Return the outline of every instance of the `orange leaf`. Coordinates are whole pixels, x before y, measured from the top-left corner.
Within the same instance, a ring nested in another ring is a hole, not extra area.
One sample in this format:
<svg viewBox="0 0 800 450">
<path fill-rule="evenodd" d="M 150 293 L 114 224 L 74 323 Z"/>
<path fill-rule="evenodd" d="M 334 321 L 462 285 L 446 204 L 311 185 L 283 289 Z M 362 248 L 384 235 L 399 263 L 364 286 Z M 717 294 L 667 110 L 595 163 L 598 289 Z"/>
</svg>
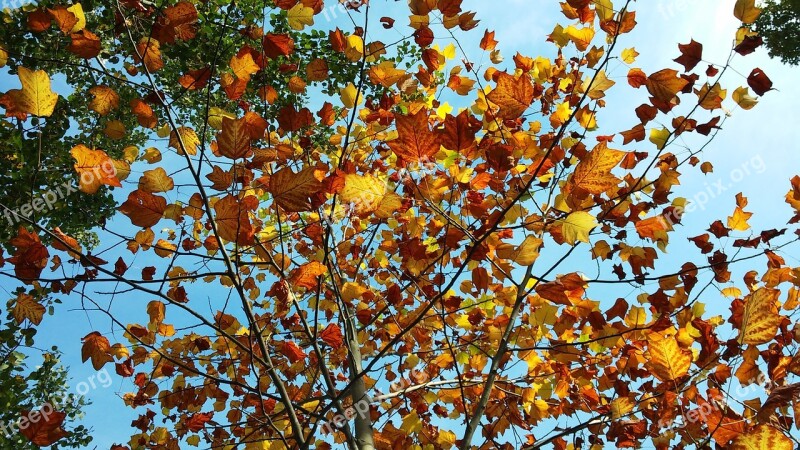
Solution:
<svg viewBox="0 0 800 450">
<path fill-rule="evenodd" d="M 111 345 L 107 338 L 103 336 L 98 332 L 91 332 L 82 339 L 83 343 L 81 353 L 83 363 L 90 359 L 92 360 L 92 365 L 95 370 L 99 370 L 108 362 L 113 362 L 113 358 L 110 353 L 111 349 Z"/>
<path fill-rule="evenodd" d="M 251 139 L 247 129 L 247 125 L 244 118 L 236 119 L 231 119 L 227 117 L 223 117 L 222 122 L 222 130 L 217 136 L 217 141 L 221 155 L 233 159 L 242 159 L 252 155 L 251 143 Z"/>
<path fill-rule="evenodd" d="M 759 425 L 750 431 L 739 436 L 732 444 L 730 450 L 792 450 L 794 447 L 793 441 L 782 432 L 774 427 L 767 425 Z"/>
<path fill-rule="evenodd" d="M 12 312 L 17 324 L 21 324 L 26 319 L 35 325 L 39 325 L 46 310 L 44 306 L 39 303 L 31 296 L 25 293 L 21 293 L 17 295 Z"/>
<path fill-rule="evenodd" d="M 343 344 L 343 337 L 342 332 L 340 328 L 337 324 L 331 323 L 319 334 L 319 338 L 328 345 L 335 349 L 340 348 Z"/>
<path fill-rule="evenodd" d="M 241 201 L 232 195 L 228 195 L 213 205 L 216 214 L 215 218 L 217 225 L 217 229 L 220 238 L 243 245 L 249 245 L 253 243 L 253 237 L 255 232 L 249 217 L 250 211 L 254 210 L 257 205 L 257 199 L 252 196 L 246 197 Z"/>
<path fill-rule="evenodd" d="M 138 189 L 130 193 L 127 200 L 118 208 L 122 213 L 128 216 L 133 224 L 143 228 L 147 228 L 152 226 L 159 222 L 166 210 L 166 199 Z"/>
<path fill-rule="evenodd" d="M 531 104 L 535 94 L 533 85 L 529 75 L 525 74 L 518 78 L 506 73 L 501 72 L 497 74 L 497 87 L 485 96 L 488 100 L 500 107 L 500 109 L 496 115 L 499 119 L 518 119 L 523 113 Z"/>
<path fill-rule="evenodd" d="M 293 212 L 308 211 L 312 209 L 312 205 L 310 197 L 322 189 L 322 184 L 315 176 L 315 167 L 308 167 L 296 174 L 289 167 L 285 167 L 271 176 L 269 183 L 269 191 L 273 196 L 277 204 L 287 212 Z"/>
<path fill-rule="evenodd" d="M 318 261 L 312 261 L 305 264 L 294 270 L 289 280 L 293 287 L 300 287 L 308 289 L 314 289 L 317 285 L 319 277 L 327 272 L 327 267 Z"/>
<path fill-rule="evenodd" d="M 89 194 L 93 194 L 97 192 L 98 188 L 102 185 L 121 187 L 121 184 L 116 175 L 116 168 L 111 158 L 102 150 L 93 150 L 81 144 L 79 144 L 71 149 L 70 153 L 76 161 L 74 167 L 80 177 L 79 182 L 79 189 L 83 192 Z"/>
<path fill-rule="evenodd" d="M 669 103 L 688 83 L 688 81 L 678 76 L 678 72 L 672 69 L 664 69 L 650 75 L 647 80 L 646 86 L 650 94 L 656 99 L 662 102 Z"/>
<path fill-rule="evenodd" d="M 424 162 L 428 161 L 439 151 L 440 145 L 438 138 L 431 130 L 428 123 L 428 118 L 429 114 L 428 110 L 423 108 L 415 114 L 396 117 L 398 137 L 399 138 L 386 143 L 396 155 L 406 161 L 411 162 Z"/>
<path fill-rule="evenodd" d="M 48 447 L 52 445 L 62 438 L 68 436 L 68 433 L 61 427 L 66 417 L 65 412 L 55 411 L 53 405 L 49 403 L 45 403 L 39 411 L 21 411 L 21 417 L 27 420 L 27 424 L 26 428 L 20 427 L 20 433 L 27 439 L 34 444 L 41 447 Z"/>
<path fill-rule="evenodd" d="M 579 162 L 569 180 L 568 186 L 572 189 L 578 188 L 595 195 L 600 194 L 617 185 L 620 180 L 610 172 L 625 157 L 625 152 L 608 148 L 607 142 L 601 142 Z"/>
</svg>

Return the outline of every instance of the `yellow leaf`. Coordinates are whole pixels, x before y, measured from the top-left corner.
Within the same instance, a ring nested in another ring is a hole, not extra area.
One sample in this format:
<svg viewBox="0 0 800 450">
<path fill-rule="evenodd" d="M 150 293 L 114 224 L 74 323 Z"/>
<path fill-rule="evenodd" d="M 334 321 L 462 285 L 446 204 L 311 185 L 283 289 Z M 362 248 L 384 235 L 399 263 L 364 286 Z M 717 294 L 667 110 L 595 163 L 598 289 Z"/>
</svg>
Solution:
<svg viewBox="0 0 800 450">
<path fill-rule="evenodd" d="M 77 22 L 70 31 L 72 33 L 76 33 L 81 30 L 85 28 L 86 24 L 86 20 L 84 12 L 80 3 L 77 3 L 67 8 L 68 11 L 72 12 L 77 20 Z"/>
<path fill-rule="evenodd" d="M 592 194 L 600 194 L 617 185 L 620 180 L 610 172 L 624 158 L 625 152 L 608 148 L 606 142 L 601 142 L 578 163 L 569 181 L 568 185 L 570 189 L 579 188 Z"/>
<path fill-rule="evenodd" d="M 17 111 L 31 114 L 36 116 L 47 117 L 52 114 L 58 99 L 58 95 L 51 90 L 51 84 L 49 76 L 42 70 L 32 71 L 23 67 L 18 67 L 18 76 L 22 85 L 22 89 L 9 90 L 6 95 L 9 96 L 13 104 L 12 108 Z"/>
<path fill-rule="evenodd" d="M 792 450 L 794 447 L 792 440 L 779 430 L 769 425 L 759 425 L 746 433 L 739 435 L 733 442 L 731 446 L 731 450 Z"/>
<path fill-rule="evenodd" d="M 163 322 L 165 318 L 165 304 L 159 301 L 154 300 L 148 303 L 146 310 L 150 318 L 150 322 L 155 324 Z"/>
<path fill-rule="evenodd" d="M 351 81 L 346 87 L 342 88 L 340 92 L 340 96 L 341 100 L 345 107 L 349 108 L 353 108 L 357 104 L 361 103 L 362 97 L 357 91 L 357 89 Z"/>
<path fill-rule="evenodd" d="M 631 64 L 634 63 L 639 54 L 635 49 L 636 48 L 630 48 L 622 51 L 621 55 L 621 59 L 627 64 Z"/>
<path fill-rule="evenodd" d="M 0 68 L 4 67 L 6 64 L 8 60 L 8 53 L 5 49 L 4 47 L 0 46 Z"/>
<path fill-rule="evenodd" d="M 154 246 L 154 252 L 159 256 L 163 258 L 169 257 L 177 250 L 177 246 L 170 242 L 163 239 L 159 239 Z"/>
<path fill-rule="evenodd" d="M 112 111 L 118 108 L 119 104 L 119 96 L 112 88 L 105 86 L 95 86 L 88 91 L 93 97 L 89 104 L 89 108 L 97 113 L 101 116 L 105 116 Z"/>
<path fill-rule="evenodd" d="M 737 0 L 734 9 L 734 16 L 745 24 L 750 24 L 754 23 L 761 13 L 761 9 L 755 6 L 755 0 Z"/>
<path fill-rule="evenodd" d="M 780 291 L 775 289 L 760 288 L 746 297 L 745 302 L 739 339 L 740 344 L 746 344 L 757 345 L 769 342 L 776 336 L 781 320 L 776 303 Z"/>
<path fill-rule="evenodd" d="M 647 364 L 655 377 L 664 382 L 678 379 L 688 374 L 692 360 L 692 352 L 679 346 L 677 340 L 673 337 L 665 337 L 653 332 L 648 338 L 648 348 L 647 353 L 649 357 Z"/>
<path fill-rule="evenodd" d="M 751 228 L 747 222 L 752 215 L 752 213 L 746 212 L 740 207 L 737 206 L 732 216 L 728 216 L 727 225 L 729 229 L 740 231 L 745 231 Z"/>
<path fill-rule="evenodd" d="M 139 181 L 139 189 L 150 193 L 165 192 L 174 189 L 174 183 L 172 178 L 168 176 L 166 172 L 162 167 L 157 167 L 159 168 L 145 171 Z"/>
<path fill-rule="evenodd" d="M 576 241 L 589 243 L 589 233 L 597 224 L 596 218 L 589 213 L 584 211 L 578 211 L 569 214 L 566 219 L 557 221 L 562 225 L 562 232 L 565 242 L 573 246 Z"/>
<path fill-rule="evenodd" d="M 518 246 L 511 244 L 501 244 L 496 251 L 498 256 L 503 259 L 512 260 L 518 264 L 526 266 L 531 264 L 539 257 L 539 249 L 544 241 L 534 236 L 531 235 L 526 237 L 524 241 Z"/>
<path fill-rule="evenodd" d="M 733 92 L 732 99 L 736 102 L 738 106 L 745 110 L 749 110 L 753 108 L 759 101 L 749 93 L 749 89 L 746 87 L 739 87 Z"/>
<path fill-rule="evenodd" d="M 169 143 L 169 147 L 176 149 L 177 153 L 182 156 L 184 150 L 181 146 L 181 142 L 189 155 L 195 155 L 197 152 L 197 148 L 200 144 L 200 140 L 195 132 L 192 128 L 184 127 L 179 127 L 176 132 L 174 131 L 170 133 Z"/>
<path fill-rule="evenodd" d="M 591 27 L 587 27 L 579 29 L 570 25 L 565 31 L 565 33 L 576 46 L 579 51 L 585 51 L 590 44 L 595 34 L 595 30 Z"/>
<path fill-rule="evenodd" d="M 304 29 L 306 25 L 314 25 L 314 20 L 313 18 L 314 12 L 313 8 L 307 7 L 302 3 L 298 3 L 287 12 L 288 24 L 292 29 L 300 31 Z"/>
<path fill-rule="evenodd" d="M 257 72 L 260 68 L 254 61 L 250 53 L 246 53 L 241 57 L 234 55 L 231 59 L 230 66 L 236 77 L 243 80 L 249 80 L 251 76 Z"/>
<path fill-rule="evenodd" d="M 403 417 L 402 422 L 401 429 L 408 435 L 422 431 L 422 422 L 419 417 L 416 411 L 412 411 L 411 413 Z"/>
<path fill-rule="evenodd" d="M 608 79 L 604 71 L 600 70 L 594 77 L 588 77 L 584 82 L 582 87 L 584 91 L 588 92 L 588 96 L 593 99 L 599 99 L 605 97 L 605 91 L 610 88 L 616 83 L 612 80 Z"/>
<path fill-rule="evenodd" d="M 669 138 L 671 134 L 668 129 L 662 128 L 661 130 L 651 129 L 650 136 L 650 141 L 656 145 L 659 150 L 665 147 Z"/>
<path fill-rule="evenodd" d="M 401 204 L 401 199 L 395 192 L 387 192 L 387 185 L 383 182 L 374 176 L 369 174 L 363 176 L 354 174 L 348 174 L 345 178 L 345 186 L 341 193 L 341 198 L 344 203 L 352 205 L 356 214 L 361 215 L 365 215 L 373 213 L 380 218 L 389 218 Z"/>
</svg>

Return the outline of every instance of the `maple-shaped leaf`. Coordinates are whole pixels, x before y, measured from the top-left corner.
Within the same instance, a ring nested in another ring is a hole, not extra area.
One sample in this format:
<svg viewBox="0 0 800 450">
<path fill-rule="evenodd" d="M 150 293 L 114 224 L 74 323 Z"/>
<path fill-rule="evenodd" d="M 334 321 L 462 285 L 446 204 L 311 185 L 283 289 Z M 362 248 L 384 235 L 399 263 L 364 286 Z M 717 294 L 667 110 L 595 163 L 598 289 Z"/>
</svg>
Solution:
<svg viewBox="0 0 800 450">
<path fill-rule="evenodd" d="M 312 261 L 299 267 L 292 272 L 289 281 L 292 287 L 300 287 L 308 289 L 313 289 L 317 287 L 319 277 L 327 273 L 327 267 L 318 261 Z"/>
<path fill-rule="evenodd" d="M 162 167 L 157 167 L 156 169 L 148 170 L 143 173 L 139 180 L 139 189 L 146 192 L 151 193 L 166 192 L 172 190 L 174 187 L 174 181 L 166 172 Z"/>
<path fill-rule="evenodd" d="M 39 325 L 46 310 L 45 307 L 38 302 L 31 296 L 24 293 L 20 293 L 16 297 L 12 313 L 17 324 L 21 324 L 26 319 L 35 325 Z"/>
<path fill-rule="evenodd" d="M 116 168 L 113 161 L 104 151 L 97 149 L 92 149 L 80 144 L 71 149 L 70 153 L 75 160 L 74 168 L 79 175 L 79 189 L 83 192 L 89 194 L 95 194 L 101 185 L 105 185 L 118 187 L 122 186 L 116 174 Z"/>
<path fill-rule="evenodd" d="M 294 50 L 295 45 L 293 40 L 288 34 L 281 34 L 267 33 L 262 40 L 262 45 L 266 56 L 273 59 L 282 56 L 289 56 Z"/>
<path fill-rule="evenodd" d="M 330 323 L 319 335 L 319 339 L 334 349 L 340 348 L 343 344 L 343 335 L 340 327 L 334 323 Z"/>
<path fill-rule="evenodd" d="M 670 103 L 682 89 L 688 84 L 687 80 L 678 76 L 678 72 L 672 69 L 664 69 L 650 75 L 647 79 L 646 86 L 650 94 L 659 101 L 666 103 Z"/>
<path fill-rule="evenodd" d="M 535 92 L 530 76 L 526 74 L 516 77 L 507 73 L 501 72 L 497 74 L 497 86 L 485 97 L 500 108 L 496 115 L 499 119 L 516 119 L 520 117 L 528 107 L 532 104 Z"/>
<path fill-rule="evenodd" d="M 31 284 L 33 280 L 37 279 L 47 264 L 49 255 L 47 248 L 43 245 L 37 235 L 20 226 L 17 235 L 8 242 L 16 249 L 14 255 L 6 261 L 14 265 L 15 276 L 27 284 Z"/>
<path fill-rule="evenodd" d="M 322 184 L 315 174 L 317 169 L 313 167 L 306 167 L 298 173 L 294 173 L 289 167 L 284 167 L 270 177 L 269 184 L 269 191 L 273 196 L 276 203 L 287 212 L 293 212 L 310 211 L 312 208 L 311 197 L 322 189 Z"/>
<path fill-rule="evenodd" d="M 648 357 L 647 364 L 655 377 L 663 382 L 676 380 L 688 374 L 692 361 L 692 354 L 691 350 L 680 347 L 677 341 L 674 337 L 666 337 L 656 333 L 652 333 L 648 338 L 648 348 L 647 353 Z"/>
<path fill-rule="evenodd" d="M 67 48 L 68 51 L 84 59 L 91 59 L 96 57 L 100 54 L 102 47 L 100 37 L 89 31 L 84 29 L 76 33 L 72 33 L 70 36 L 71 41 Z"/>
<path fill-rule="evenodd" d="M 235 76 L 240 79 L 245 80 L 249 80 L 253 74 L 257 73 L 261 69 L 255 62 L 251 53 L 249 52 L 239 52 L 242 54 L 237 54 L 232 57 L 230 61 L 230 66 Z"/>
<path fill-rule="evenodd" d="M 83 363 L 90 359 L 92 360 L 92 365 L 95 370 L 100 370 L 108 362 L 113 362 L 113 358 L 111 355 L 111 345 L 107 338 L 95 331 L 88 334 L 82 340 L 83 343 L 81 353 Z"/>
<path fill-rule="evenodd" d="M 243 159 L 252 155 L 251 142 L 251 138 L 247 128 L 247 124 L 245 118 L 233 119 L 223 116 L 222 123 L 222 130 L 217 136 L 218 149 L 221 155 L 233 159 Z"/>
<path fill-rule="evenodd" d="M 373 213 L 380 218 L 388 218 L 401 206 L 402 200 L 396 193 L 387 190 L 387 184 L 371 174 L 368 174 L 363 176 L 355 174 L 347 174 L 345 177 L 345 184 L 340 194 L 343 203 L 352 205 L 354 213 L 360 216 L 364 216 Z"/>
<path fill-rule="evenodd" d="M 143 228 L 147 228 L 152 226 L 159 222 L 167 208 L 167 203 L 165 198 L 137 189 L 133 191 L 129 194 L 127 200 L 117 209 L 130 218 L 131 222 L 135 225 Z"/>
<path fill-rule="evenodd" d="M 437 134 L 431 130 L 428 121 L 429 111 L 423 108 L 413 115 L 404 115 L 396 117 L 396 123 L 398 138 L 386 143 L 397 156 L 408 162 L 425 162 L 430 161 L 440 148 L 440 143 Z"/>
<path fill-rule="evenodd" d="M 217 229 L 220 238 L 243 245 L 249 245 L 253 244 L 255 231 L 250 219 L 250 212 L 255 210 L 258 205 L 258 200 L 253 196 L 248 196 L 241 200 L 230 194 L 225 197 L 217 201 L 213 206 L 215 213 L 215 220 L 217 224 Z"/>
<path fill-rule="evenodd" d="M 795 448 L 793 441 L 780 430 L 769 425 L 759 425 L 749 431 L 744 433 L 734 440 L 729 448 L 732 450 L 791 450 Z"/>
<path fill-rule="evenodd" d="M 183 423 L 189 431 L 197 433 L 205 427 L 205 424 L 209 422 L 213 418 L 214 412 L 213 411 L 206 413 L 194 413 Z"/>
<path fill-rule="evenodd" d="M 66 417 L 66 413 L 59 411 L 55 411 L 55 407 L 49 403 L 45 403 L 39 411 L 21 411 L 21 417 L 27 419 L 27 427 L 20 426 L 19 432 L 32 443 L 41 447 L 49 447 L 69 434 L 62 427 L 64 421 Z"/>
<path fill-rule="evenodd" d="M 573 189 L 577 188 L 595 195 L 600 194 L 617 185 L 620 180 L 615 176 L 610 171 L 619 164 L 625 156 L 625 152 L 608 148 L 607 142 L 601 142 L 578 163 L 568 183 L 569 189 Z"/>
<path fill-rule="evenodd" d="M 314 9 L 307 7 L 302 3 L 298 3 L 287 12 L 287 22 L 290 28 L 297 31 L 303 30 L 305 26 L 314 24 Z"/>
<path fill-rule="evenodd" d="M 695 68 L 698 63 L 702 61 L 703 44 L 697 42 L 692 39 L 689 44 L 679 44 L 679 48 L 681 52 L 681 56 L 675 59 L 674 61 L 684 66 L 685 72 L 689 72 Z"/>
<path fill-rule="evenodd" d="M 47 73 L 42 70 L 32 71 L 24 67 L 18 67 L 18 76 L 22 85 L 22 89 L 17 89 L 9 90 L 0 100 L 0 104 L 4 105 L 8 111 L 7 114 L 30 114 L 42 117 L 49 117 L 53 112 L 58 99 L 58 94 L 52 91 L 50 79 Z"/>
<path fill-rule="evenodd" d="M 465 109 L 455 117 L 449 114 L 445 117 L 443 130 L 440 137 L 442 146 L 447 149 L 462 152 L 471 148 L 477 145 L 475 138 L 477 133 L 481 128 L 481 122 Z"/>
<path fill-rule="evenodd" d="M 555 225 L 561 225 L 560 233 L 563 238 L 563 242 L 573 245 L 577 241 L 589 243 L 589 234 L 593 228 L 597 226 L 597 221 L 595 217 L 586 211 L 577 211 L 569 214 L 565 219 L 561 219 L 555 222 Z"/>
<path fill-rule="evenodd" d="M 746 344 L 757 345 L 766 343 L 774 339 L 777 333 L 782 319 L 778 312 L 777 301 L 780 291 L 775 289 L 761 288 L 746 297 L 739 336 L 738 340 L 740 344 Z"/>
</svg>

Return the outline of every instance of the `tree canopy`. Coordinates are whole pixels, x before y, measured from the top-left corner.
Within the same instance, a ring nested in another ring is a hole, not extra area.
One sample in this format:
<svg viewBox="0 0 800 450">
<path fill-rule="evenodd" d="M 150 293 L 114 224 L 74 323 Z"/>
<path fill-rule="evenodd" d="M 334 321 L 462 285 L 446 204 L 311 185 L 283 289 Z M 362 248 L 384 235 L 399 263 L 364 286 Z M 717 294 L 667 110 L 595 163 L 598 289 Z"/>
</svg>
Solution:
<svg viewBox="0 0 800 450">
<path fill-rule="evenodd" d="M 637 28 L 635 1 L 567 0 L 558 4 L 564 19 L 541 39 L 549 49 L 541 55 L 504 55 L 493 31 L 482 27 L 468 0 L 349 1 L 299 0 L 120 0 L 46 1 L 3 12 L 0 61 L 17 83 L 0 96 L 5 113 L 0 135 L 6 149 L 0 210 L 10 217 L 0 261 L 0 276 L 20 284 L 10 303 L 23 321 L 39 322 L 48 301 L 64 298 L 93 316 L 94 329 L 75 345 L 95 371 L 112 367 L 125 390 L 118 405 L 136 411 L 129 438 L 112 450 L 200 448 L 285 449 L 406 449 L 675 447 L 789 450 L 798 442 L 794 424 L 800 422 L 797 308 L 800 304 L 800 269 L 784 257 L 800 240 L 800 176 L 783 181 L 787 194 L 773 204 L 785 221 L 756 231 L 744 194 L 729 197 L 730 215 L 700 226 L 693 216 L 689 240 L 675 238 L 698 205 L 678 192 L 686 174 L 714 171 L 704 153 L 729 116 L 753 109 L 774 87 L 768 75 L 745 58 L 762 44 L 755 0 L 737 0 L 731 13 L 741 22 L 726 62 L 708 62 L 701 42 L 676 43 L 676 59 L 664 57 L 659 69 L 646 71 L 638 65 L 639 50 L 619 43 Z M 49 432 L 35 442 L 43 447 L 80 434 Z M 733 386 L 767 386 L 766 398 L 753 391 L 732 395 Z M 619 108 L 620 98 L 633 99 L 637 107 Z"/>
<path fill-rule="evenodd" d="M 800 65 L 800 0 L 767 0 L 761 7 L 761 13 L 754 23 L 758 35 L 762 37 L 771 57 L 779 58 L 782 62 L 792 65 Z"/>
</svg>

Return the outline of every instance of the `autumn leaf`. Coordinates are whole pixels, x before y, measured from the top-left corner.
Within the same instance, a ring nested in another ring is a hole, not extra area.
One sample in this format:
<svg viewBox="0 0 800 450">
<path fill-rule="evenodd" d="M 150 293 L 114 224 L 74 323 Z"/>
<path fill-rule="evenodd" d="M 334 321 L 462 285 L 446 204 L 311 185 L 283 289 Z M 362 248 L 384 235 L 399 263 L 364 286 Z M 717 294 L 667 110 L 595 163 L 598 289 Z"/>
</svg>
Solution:
<svg viewBox="0 0 800 450">
<path fill-rule="evenodd" d="M 441 145 L 436 135 L 430 128 L 428 122 L 429 112 L 425 109 L 421 109 L 416 114 L 397 116 L 396 119 L 398 138 L 386 143 L 396 155 L 406 161 L 416 163 L 429 161 L 438 152 Z"/>
<path fill-rule="evenodd" d="M 311 197 L 322 189 L 322 183 L 317 178 L 315 174 L 316 170 L 314 167 L 306 167 L 298 173 L 294 173 L 289 167 L 284 167 L 270 177 L 269 186 L 269 191 L 278 205 L 286 211 L 292 212 L 309 211 L 312 209 Z"/>
<path fill-rule="evenodd" d="M 319 277 L 327 273 L 327 267 L 318 261 L 311 261 L 294 270 L 291 275 L 289 281 L 293 287 L 297 287 L 309 289 L 316 289 Z"/>
<path fill-rule="evenodd" d="M 755 6 L 755 0 L 737 0 L 734 6 L 734 16 L 745 24 L 751 24 L 755 22 L 761 13 L 761 9 Z"/>
<path fill-rule="evenodd" d="M 83 145 L 79 144 L 71 149 L 70 153 L 76 162 L 73 166 L 79 175 L 79 189 L 83 192 L 89 194 L 95 194 L 101 185 L 105 185 L 118 187 L 122 186 L 117 176 L 115 167 L 112 160 L 104 151 L 95 149 L 90 149 Z"/>
<path fill-rule="evenodd" d="M 742 344 L 746 344 L 757 345 L 766 343 L 772 340 L 776 336 L 781 320 L 776 304 L 780 291 L 774 289 L 760 288 L 746 297 L 738 341 Z"/>
<path fill-rule="evenodd" d="M 145 192 L 151 193 L 168 192 L 174 188 L 174 183 L 172 178 L 168 176 L 166 172 L 161 166 L 155 169 L 145 171 L 139 181 L 139 189 Z"/>
<path fill-rule="evenodd" d="M 339 326 L 335 323 L 331 323 L 319 334 L 319 338 L 325 343 L 334 349 L 340 348 L 343 344 L 343 337 L 342 332 Z"/>
<path fill-rule="evenodd" d="M 6 104 L 7 114 L 12 113 L 24 113 L 31 114 L 35 116 L 46 117 L 51 116 L 54 110 L 59 96 L 51 90 L 51 83 L 48 74 L 42 70 L 32 71 L 24 67 L 19 67 L 17 73 L 23 88 L 10 90 L 0 99 L 0 104 Z"/>
<path fill-rule="evenodd" d="M 250 212 L 257 206 L 257 199 L 251 195 L 241 201 L 236 197 L 230 194 L 214 203 L 213 208 L 216 214 L 215 219 L 217 223 L 217 228 L 220 238 L 243 245 L 247 245 L 252 244 L 255 231 L 249 217 Z"/>
<path fill-rule="evenodd" d="M 68 432 L 64 430 L 62 426 L 66 418 L 66 413 L 61 411 L 56 411 L 54 405 L 46 403 L 37 411 L 24 410 L 20 412 L 20 416 L 27 419 L 27 427 L 20 426 L 19 431 L 30 442 L 41 447 L 48 447 L 54 444 L 63 438 L 69 436 Z"/>
<path fill-rule="evenodd" d="M 569 190 L 580 189 L 594 195 L 600 194 L 617 185 L 620 181 L 617 177 L 611 174 L 611 170 L 619 164 L 625 156 L 625 152 L 608 148 L 607 143 L 603 142 L 595 147 L 587 156 L 578 163 L 568 183 Z"/>
<path fill-rule="evenodd" d="M 401 198 L 394 192 L 388 191 L 387 184 L 374 176 L 369 174 L 363 176 L 354 174 L 349 174 L 345 176 L 345 185 L 341 192 L 341 198 L 343 203 L 352 205 L 354 213 L 360 216 L 364 216 L 373 213 L 380 218 L 389 218 L 401 205 Z"/>
<path fill-rule="evenodd" d="M 691 72 L 702 59 L 703 45 L 697 42 L 692 39 L 689 44 L 679 44 L 679 48 L 681 52 L 681 56 L 674 61 L 684 66 L 685 72 Z"/>
<path fill-rule="evenodd" d="M 96 86 L 89 89 L 89 93 L 94 97 L 89 104 L 89 108 L 96 112 L 101 116 L 104 116 L 108 114 L 119 107 L 119 95 L 111 88 L 107 86 Z"/>
<path fill-rule="evenodd" d="M 82 340 L 83 343 L 81 353 L 83 363 L 90 359 L 91 359 L 93 368 L 96 370 L 100 370 L 108 362 L 113 362 L 113 358 L 110 353 L 111 349 L 110 343 L 106 337 L 95 331 L 85 336 Z"/>
<path fill-rule="evenodd" d="M 287 12 L 288 24 L 290 28 L 298 31 L 302 30 L 307 26 L 315 24 L 313 19 L 314 11 L 312 8 L 307 7 L 302 3 L 298 3 Z"/>
<path fill-rule="evenodd" d="M 133 191 L 129 194 L 127 200 L 117 209 L 130 218 L 131 222 L 135 225 L 143 228 L 147 228 L 152 226 L 159 222 L 166 210 L 167 205 L 165 198 L 137 189 Z"/>
<path fill-rule="evenodd" d="M 566 243 L 573 245 L 576 241 L 589 243 L 589 234 L 594 227 L 597 226 L 597 219 L 589 213 L 584 211 L 576 211 L 568 215 L 565 219 L 561 219 L 556 222 L 557 225 L 561 225 L 561 232 Z"/>
<path fill-rule="evenodd" d="M 730 447 L 731 450 L 791 450 L 795 447 L 792 440 L 779 430 L 769 425 L 759 425 L 749 431 L 744 433 L 734 440 Z"/>
<path fill-rule="evenodd" d="M 500 109 L 496 115 L 501 119 L 515 119 L 521 116 L 528 107 L 532 104 L 534 96 L 534 87 L 529 76 L 525 75 L 518 77 L 505 73 L 497 73 L 497 87 L 490 92 L 486 97 L 491 102 L 500 107 Z"/>
<path fill-rule="evenodd" d="M 223 117 L 222 122 L 222 130 L 217 136 L 218 147 L 221 155 L 233 159 L 241 159 L 246 158 L 252 155 L 251 142 L 251 138 L 248 132 L 247 123 L 244 118 L 234 119 Z"/>
<path fill-rule="evenodd" d="M 673 381 L 682 378 L 688 374 L 692 361 L 692 354 L 690 350 L 680 347 L 676 339 L 672 337 L 666 337 L 656 333 L 651 333 L 648 339 L 648 365 L 653 374 L 662 382 Z"/>
<path fill-rule="evenodd" d="M 21 324 L 25 319 L 29 320 L 32 324 L 37 325 L 41 323 L 43 316 L 46 310 L 45 307 L 38 302 L 31 296 L 27 294 L 21 293 L 16 297 L 12 313 L 17 324 Z"/>
<path fill-rule="evenodd" d="M 670 69 L 665 69 L 650 75 L 647 79 L 646 86 L 649 93 L 656 99 L 662 102 L 668 103 L 672 101 L 676 96 L 688 83 L 688 81 L 678 76 L 677 71 Z"/>
</svg>

